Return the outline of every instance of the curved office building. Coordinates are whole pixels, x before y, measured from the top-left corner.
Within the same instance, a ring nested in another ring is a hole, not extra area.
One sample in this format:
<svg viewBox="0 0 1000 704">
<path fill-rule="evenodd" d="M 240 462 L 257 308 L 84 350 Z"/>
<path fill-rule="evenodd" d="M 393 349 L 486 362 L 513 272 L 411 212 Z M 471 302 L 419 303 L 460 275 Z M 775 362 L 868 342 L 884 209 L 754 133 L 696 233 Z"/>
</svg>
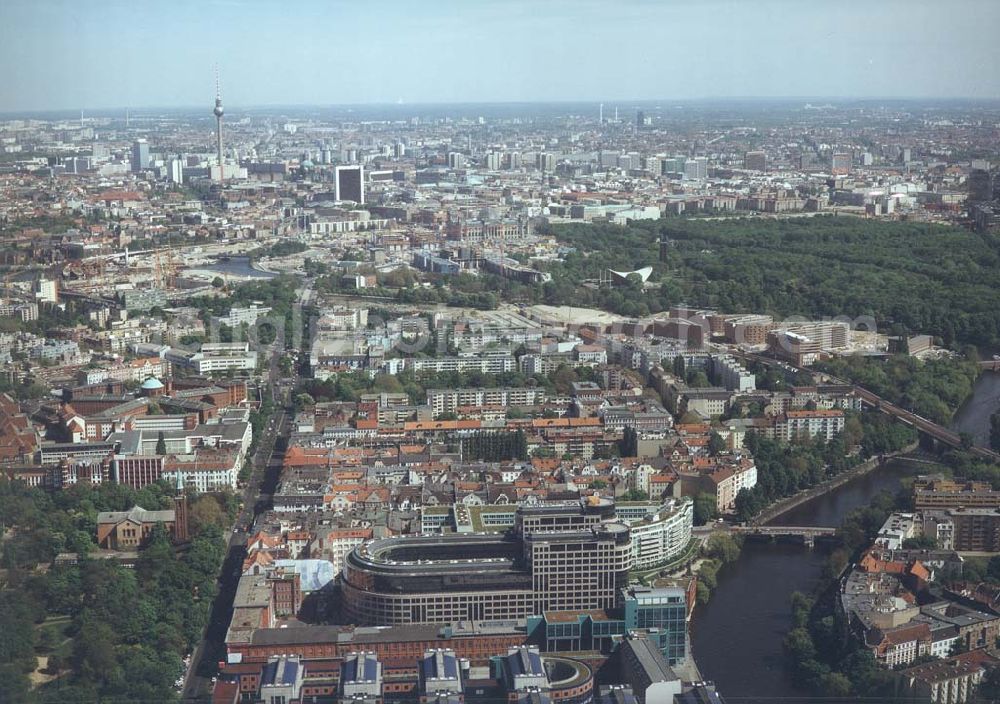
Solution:
<svg viewBox="0 0 1000 704">
<path fill-rule="evenodd" d="M 355 623 L 367 625 L 388 625 L 469 620 L 505 620 L 521 618 L 551 610 L 583 610 L 616 607 L 633 561 L 629 527 L 619 523 L 603 523 L 583 530 L 557 531 L 535 531 L 528 535 L 462 534 L 407 536 L 375 540 L 356 548 L 347 555 L 341 581 L 345 615 Z"/>
</svg>

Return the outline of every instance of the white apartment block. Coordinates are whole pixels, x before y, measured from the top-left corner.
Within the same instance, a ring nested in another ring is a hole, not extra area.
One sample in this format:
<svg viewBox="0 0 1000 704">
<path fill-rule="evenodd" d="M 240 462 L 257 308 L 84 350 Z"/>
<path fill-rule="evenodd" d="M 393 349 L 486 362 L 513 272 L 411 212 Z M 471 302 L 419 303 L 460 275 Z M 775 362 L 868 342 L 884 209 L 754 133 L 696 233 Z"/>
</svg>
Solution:
<svg viewBox="0 0 1000 704">
<path fill-rule="evenodd" d="M 457 326 L 449 331 L 450 340 L 455 347 L 471 352 L 479 352 L 490 346 L 501 344 L 516 347 L 522 344 L 526 345 L 540 343 L 544 332 L 538 328 L 506 328 L 491 326 L 471 324 L 467 326 Z"/>
<path fill-rule="evenodd" d="M 34 302 L 24 303 L 16 302 L 8 302 L 0 303 L 0 317 L 16 317 L 25 322 L 33 321 L 38 319 L 38 304 Z"/>
<path fill-rule="evenodd" d="M 756 390 L 755 375 L 747 370 L 736 358 L 730 355 L 712 355 L 709 362 L 711 374 L 716 385 L 724 387 L 728 390 L 742 393 Z"/>
<path fill-rule="evenodd" d="M 819 437 L 828 441 L 832 439 L 844 429 L 845 417 L 843 411 L 837 410 L 801 410 L 793 411 L 789 410 L 775 423 L 775 438 L 789 442 L 797 438 L 806 437 Z"/>
<path fill-rule="evenodd" d="M 255 324 L 259 317 L 266 315 L 272 310 L 268 307 L 260 307 L 255 303 L 250 306 L 242 308 L 238 307 L 231 308 L 227 315 L 215 317 L 214 321 L 220 324 L 225 325 L 231 328 L 236 328 L 244 324 L 251 326 Z"/>
<path fill-rule="evenodd" d="M 331 530 L 325 535 L 318 538 L 318 544 L 314 544 L 310 550 L 322 555 L 332 563 L 334 574 L 338 574 L 342 571 L 344 564 L 344 559 L 349 552 L 373 536 L 371 529 L 357 528 L 336 528 Z"/>
<path fill-rule="evenodd" d="M 893 512 L 886 520 L 876 536 L 875 545 L 894 550 L 901 549 L 904 541 L 923 535 L 923 525 L 914 513 Z"/>
<path fill-rule="evenodd" d="M 360 308 L 348 309 L 344 307 L 330 310 L 324 310 L 317 323 L 317 328 L 321 330 L 336 331 L 350 331 L 364 328 L 368 323 L 368 309 Z"/>
<path fill-rule="evenodd" d="M 429 371 L 437 373 L 444 372 L 466 372 L 477 371 L 483 373 L 495 374 L 514 371 L 516 362 L 514 356 L 506 352 L 501 354 L 492 354 L 480 356 L 462 357 L 415 358 L 406 360 L 406 367 L 416 372 Z"/>
<path fill-rule="evenodd" d="M 197 374 L 208 374 L 214 372 L 233 370 L 255 370 L 257 366 L 257 352 L 249 349 L 249 344 L 245 342 L 236 342 L 232 343 L 204 343 L 199 352 L 189 353 L 179 350 L 171 349 L 167 354 L 166 358 L 170 363 L 191 369 Z"/>
<path fill-rule="evenodd" d="M 885 667 L 890 669 L 898 665 L 903 665 L 911 663 L 921 654 L 918 640 L 916 638 L 902 642 L 889 644 L 886 649 L 883 657 L 878 659 Z"/>
<path fill-rule="evenodd" d="M 393 221 L 382 218 L 369 218 L 363 219 L 348 219 L 326 220 L 309 223 L 309 232 L 311 236 L 316 237 L 370 230 L 380 230 L 388 228 Z"/>
<path fill-rule="evenodd" d="M 563 365 L 573 366 L 576 363 L 567 354 L 525 354 L 520 357 L 519 364 L 519 368 L 522 373 L 530 375 L 538 374 L 547 375 L 551 373 Z"/>
<path fill-rule="evenodd" d="M 201 493 L 221 490 L 227 488 L 236 489 L 239 471 L 239 463 L 234 463 L 231 467 L 221 468 L 213 468 L 185 469 L 181 471 L 164 469 L 162 476 L 172 487 L 176 484 L 178 472 L 181 476 L 184 486 L 192 488 Z"/>
<path fill-rule="evenodd" d="M 632 540 L 634 568 L 638 570 L 650 569 L 669 562 L 680 554 L 691 541 L 693 522 L 693 501 L 686 497 L 681 499 L 670 501 L 653 514 L 629 524 Z"/>
<path fill-rule="evenodd" d="M 708 475 L 715 487 L 717 509 L 721 514 L 735 510 L 735 497 L 744 489 L 752 489 L 757 483 L 757 470 L 755 464 L 750 460 L 744 458 L 739 463 L 721 467 Z"/>
<path fill-rule="evenodd" d="M 33 359 L 38 359 L 50 362 L 61 362 L 68 363 L 80 358 L 81 353 L 78 343 L 72 340 L 58 340 L 50 339 L 30 349 L 29 356 Z"/>
<path fill-rule="evenodd" d="M 574 349 L 577 361 L 582 364 L 607 364 L 607 352 L 605 348 L 599 345 L 591 345 L 579 344 Z"/>
<path fill-rule="evenodd" d="M 161 378 L 166 376 L 168 364 L 159 358 L 153 357 L 133 360 L 105 370 L 105 378 L 120 381 L 127 381 L 142 382 L 152 377 Z"/>
<path fill-rule="evenodd" d="M 455 412 L 459 407 L 468 406 L 478 407 L 487 406 L 530 406 L 544 403 L 546 397 L 544 388 L 516 387 L 508 388 L 473 388 L 451 389 L 427 389 L 427 403 L 435 415 Z"/>
</svg>

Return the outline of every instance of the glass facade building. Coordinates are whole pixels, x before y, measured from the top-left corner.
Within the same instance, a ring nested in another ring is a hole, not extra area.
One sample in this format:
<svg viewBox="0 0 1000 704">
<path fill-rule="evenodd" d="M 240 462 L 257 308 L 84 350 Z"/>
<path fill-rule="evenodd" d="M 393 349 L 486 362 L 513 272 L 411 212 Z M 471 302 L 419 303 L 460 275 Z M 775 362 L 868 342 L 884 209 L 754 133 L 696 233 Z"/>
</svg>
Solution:
<svg viewBox="0 0 1000 704">
<path fill-rule="evenodd" d="M 634 586 L 622 590 L 620 608 L 612 611 L 595 610 L 586 612 L 552 611 L 528 619 L 528 630 L 534 640 L 544 643 L 546 652 L 590 650 L 609 653 L 626 633 L 643 630 L 672 666 L 686 658 L 686 595 L 684 590 L 676 587 L 656 588 Z"/>
</svg>

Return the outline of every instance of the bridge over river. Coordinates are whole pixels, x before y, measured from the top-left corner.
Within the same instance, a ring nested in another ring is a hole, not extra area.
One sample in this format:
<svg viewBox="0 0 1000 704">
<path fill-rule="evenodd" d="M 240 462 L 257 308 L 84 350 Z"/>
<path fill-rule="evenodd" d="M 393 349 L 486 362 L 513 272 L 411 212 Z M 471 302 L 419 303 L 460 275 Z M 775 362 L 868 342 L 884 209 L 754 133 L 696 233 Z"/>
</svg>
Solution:
<svg viewBox="0 0 1000 704">
<path fill-rule="evenodd" d="M 832 527 L 812 526 L 734 526 L 728 529 L 733 534 L 774 539 L 799 538 L 807 545 L 812 546 L 817 538 L 829 538 L 835 535 L 836 529 Z"/>
</svg>

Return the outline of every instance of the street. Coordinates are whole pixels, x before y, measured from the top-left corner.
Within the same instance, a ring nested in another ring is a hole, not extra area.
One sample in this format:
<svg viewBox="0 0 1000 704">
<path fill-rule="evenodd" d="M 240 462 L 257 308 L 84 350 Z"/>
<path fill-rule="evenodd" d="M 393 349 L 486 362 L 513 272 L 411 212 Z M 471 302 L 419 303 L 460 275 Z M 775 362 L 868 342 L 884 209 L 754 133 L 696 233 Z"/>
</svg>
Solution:
<svg viewBox="0 0 1000 704">
<path fill-rule="evenodd" d="M 286 438 L 290 428 L 285 404 L 290 390 L 280 377 L 277 363 L 278 355 L 272 355 L 266 389 L 274 403 L 275 413 L 268 422 L 251 458 L 252 470 L 242 493 L 242 508 L 235 519 L 228 541 L 228 552 L 219 575 L 219 591 L 214 601 L 211 615 L 202 640 L 193 652 L 181 692 L 183 700 L 189 702 L 206 701 L 210 698 L 218 661 L 225 657 L 225 637 L 232 615 L 234 598 L 246 552 L 246 541 L 252 531 L 257 516 L 270 509 L 272 497 L 280 475 Z"/>
<path fill-rule="evenodd" d="M 210 699 L 217 663 L 225 657 L 225 638 L 233 611 L 233 603 L 246 552 L 246 540 L 251 535 L 257 517 L 272 508 L 272 498 L 280 478 L 287 438 L 291 428 L 288 415 L 291 393 L 299 378 L 295 373 L 289 378 L 282 378 L 279 366 L 282 350 L 269 350 L 269 359 L 266 378 L 260 397 L 269 396 L 275 410 L 264 429 L 251 458 L 251 473 L 242 491 L 242 507 L 234 521 L 228 541 L 228 552 L 222 566 L 219 578 L 219 591 L 213 603 L 211 615 L 202 640 L 193 652 L 181 692 L 183 700 L 187 702 L 206 701 Z M 308 285 L 299 291 L 300 306 L 308 304 L 313 293 Z"/>
<path fill-rule="evenodd" d="M 186 701 L 204 701 L 211 693 L 213 677 L 217 670 L 217 661 L 224 657 L 224 640 L 232 614 L 234 598 L 246 552 L 246 541 L 252 530 L 256 516 L 270 508 L 270 498 L 277 482 L 283 457 L 283 442 L 277 452 L 275 446 L 278 438 L 284 438 L 288 430 L 288 417 L 283 408 L 274 415 L 273 431 L 269 425 L 252 459 L 254 469 L 243 493 L 243 508 L 238 515 L 228 541 L 228 553 L 222 567 L 219 582 L 219 589 L 203 639 L 193 653 L 181 697 Z"/>
</svg>

